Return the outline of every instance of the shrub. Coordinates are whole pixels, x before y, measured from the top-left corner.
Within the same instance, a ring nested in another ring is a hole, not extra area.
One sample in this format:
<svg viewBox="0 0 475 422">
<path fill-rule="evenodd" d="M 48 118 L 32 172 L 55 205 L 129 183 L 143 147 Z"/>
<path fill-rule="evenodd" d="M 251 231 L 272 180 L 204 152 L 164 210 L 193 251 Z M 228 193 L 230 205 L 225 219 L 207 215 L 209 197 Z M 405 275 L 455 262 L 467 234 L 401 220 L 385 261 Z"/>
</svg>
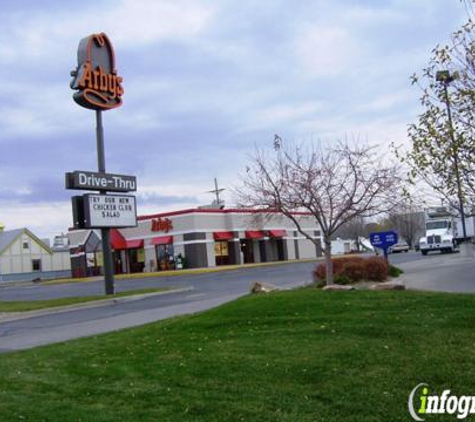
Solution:
<svg viewBox="0 0 475 422">
<path fill-rule="evenodd" d="M 348 276 L 343 274 L 340 274 L 335 276 L 334 281 L 335 284 L 343 285 L 347 285 L 352 283 L 352 281 Z"/>
<path fill-rule="evenodd" d="M 367 278 L 367 273 L 365 264 L 364 259 L 360 259 L 356 260 L 352 260 L 348 262 L 344 263 L 343 270 L 341 275 L 349 278 L 352 282 L 356 282 L 361 280 Z"/>
<path fill-rule="evenodd" d="M 332 259 L 333 265 L 334 284 L 346 284 L 366 279 L 373 281 L 384 281 L 388 275 L 388 266 L 386 260 L 381 257 L 372 257 L 368 258 L 356 257 L 343 257 L 343 258 Z M 323 263 L 318 264 L 313 271 L 313 276 L 315 281 L 324 281 L 326 278 L 326 267 L 324 261 Z"/>
<path fill-rule="evenodd" d="M 388 265 L 386 259 L 382 257 L 371 257 L 366 260 L 366 264 L 367 276 L 368 280 L 375 281 L 383 281 L 387 279 L 388 275 Z"/>
<path fill-rule="evenodd" d="M 388 270 L 389 276 L 397 278 L 398 277 L 405 272 L 401 269 L 393 265 L 389 265 L 389 272 Z"/>
<path fill-rule="evenodd" d="M 326 285 L 325 280 L 321 279 L 322 280 L 317 280 L 311 285 L 314 287 L 318 289 L 322 289 Z"/>
<path fill-rule="evenodd" d="M 312 273 L 314 282 L 321 281 L 326 279 L 326 268 L 325 263 L 319 263 L 321 264 L 317 264 Z"/>
</svg>

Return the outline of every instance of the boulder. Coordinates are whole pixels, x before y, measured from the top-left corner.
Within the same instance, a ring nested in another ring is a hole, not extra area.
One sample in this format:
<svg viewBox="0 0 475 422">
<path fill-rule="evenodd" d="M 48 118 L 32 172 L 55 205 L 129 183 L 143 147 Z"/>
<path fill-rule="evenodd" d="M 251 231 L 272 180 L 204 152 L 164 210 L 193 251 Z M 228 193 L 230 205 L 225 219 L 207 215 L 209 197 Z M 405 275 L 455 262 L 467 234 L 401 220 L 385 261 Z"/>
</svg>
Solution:
<svg viewBox="0 0 475 422">
<path fill-rule="evenodd" d="M 375 290 L 404 290 L 406 289 L 404 284 L 400 283 L 390 282 L 386 282 L 382 283 L 374 284 L 370 287 L 370 289 Z"/>
<path fill-rule="evenodd" d="M 270 284 L 261 282 L 256 282 L 252 285 L 251 289 L 251 293 L 267 293 L 274 292 L 280 290 L 279 288 Z"/>
<path fill-rule="evenodd" d="M 355 287 L 350 285 L 346 285 L 330 284 L 332 285 L 328 285 L 324 286 L 322 290 L 327 291 L 348 291 L 355 290 Z"/>
</svg>

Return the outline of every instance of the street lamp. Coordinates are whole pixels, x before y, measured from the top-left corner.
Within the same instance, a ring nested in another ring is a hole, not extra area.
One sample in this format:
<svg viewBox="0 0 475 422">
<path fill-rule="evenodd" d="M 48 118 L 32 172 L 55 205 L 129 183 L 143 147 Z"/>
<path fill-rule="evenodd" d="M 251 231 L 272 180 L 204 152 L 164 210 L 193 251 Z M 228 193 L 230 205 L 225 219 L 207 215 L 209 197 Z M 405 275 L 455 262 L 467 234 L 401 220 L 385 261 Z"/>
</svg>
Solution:
<svg viewBox="0 0 475 422">
<path fill-rule="evenodd" d="M 458 155 L 456 148 L 456 144 L 449 97 L 448 94 L 448 85 L 458 77 L 457 71 L 451 74 L 448 70 L 436 71 L 436 81 L 443 84 L 446 107 L 447 107 L 447 113 L 449 124 L 449 129 L 452 146 L 455 171 L 457 188 L 457 193 L 462 223 L 463 234 L 464 242 L 467 237 L 466 228 L 464 206 L 464 202 L 462 193 L 462 189 L 459 166 Z"/>
</svg>

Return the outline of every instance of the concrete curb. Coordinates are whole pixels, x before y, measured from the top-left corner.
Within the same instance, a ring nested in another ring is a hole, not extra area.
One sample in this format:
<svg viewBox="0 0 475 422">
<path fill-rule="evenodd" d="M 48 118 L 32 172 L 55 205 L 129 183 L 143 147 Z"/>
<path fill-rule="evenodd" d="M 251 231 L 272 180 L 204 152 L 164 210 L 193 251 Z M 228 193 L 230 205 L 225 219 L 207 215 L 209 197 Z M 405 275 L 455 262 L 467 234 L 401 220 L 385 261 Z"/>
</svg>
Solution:
<svg viewBox="0 0 475 422">
<path fill-rule="evenodd" d="M 87 302 L 63 306 L 54 307 L 31 311 L 20 312 L 0 313 L 0 323 L 8 322 L 26 319 L 39 316 L 58 314 L 78 310 L 106 306 L 110 306 L 128 302 L 137 301 L 151 297 L 185 292 L 194 290 L 193 286 L 186 288 L 173 289 L 164 291 L 140 294 L 121 297 Z"/>
</svg>

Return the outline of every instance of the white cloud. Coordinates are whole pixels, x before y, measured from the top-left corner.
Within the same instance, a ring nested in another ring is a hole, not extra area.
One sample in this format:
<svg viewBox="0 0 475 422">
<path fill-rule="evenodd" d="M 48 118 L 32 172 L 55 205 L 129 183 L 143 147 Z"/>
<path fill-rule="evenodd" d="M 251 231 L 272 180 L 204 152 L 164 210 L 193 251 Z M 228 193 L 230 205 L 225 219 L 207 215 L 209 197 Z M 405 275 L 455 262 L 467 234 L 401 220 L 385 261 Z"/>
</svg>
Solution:
<svg viewBox="0 0 475 422">
<path fill-rule="evenodd" d="M 29 228 L 36 235 L 41 238 L 52 236 L 62 231 L 66 231 L 72 224 L 72 209 L 70 203 L 31 204 L 6 203 L 2 203 L 2 209 L 0 215 L 0 221 L 4 223 L 6 230 L 25 227 Z"/>
<path fill-rule="evenodd" d="M 248 117 L 248 123 L 245 130 L 263 129 L 271 127 L 276 128 L 275 129 L 298 125 L 302 121 L 315 120 L 319 112 L 321 112 L 324 108 L 324 103 L 307 101 L 302 103 L 270 105 L 261 105 L 259 109 L 251 110 Z"/>
<path fill-rule="evenodd" d="M 78 45 L 80 38 L 96 32 L 105 32 L 110 36 L 113 43 L 119 45 L 121 49 L 134 48 L 165 40 L 172 40 L 176 42 L 192 42 L 209 25 L 213 15 L 213 8 L 188 0 L 124 0 L 111 2 L 96 2 L 90 6 L 81 6 L 78 11 L 75 5 L 73 10 L 57 10 L 53 13 L 49 12 L 31 14 L 24 12 L 17 14 L 14 18 L 2 21 L 0 32 L 0 59 L 5 62 L 21 61 L 26 62 L 39 59 L 53 61 L 70 60 L 71 54 Z M 18 25 L 18 21 L 22 21 L 22 25 Z"/>
<path fill-rule="evenodd" d="M 377 95 L 366 103 L 355 107 L 360 112 L 381 112 L 390 110 L 408 103 L 413 102 L 417 98 L 415 94 L 412 90 L 407 89 L 402 91 L 385 93 L 381 95 Z"/>
<path fill-rule="evenodd" d="M 308 76 L 315 77 L 337 76 L 344 72 L 349 70 L 350 67 L 358 57 L 361 46 L 346 28 L 334 26 L 319 26 L 317 25 L 303 30 L 294 40 L 294 47 L 298 61 L 302 66 Z"/>
</svg>

